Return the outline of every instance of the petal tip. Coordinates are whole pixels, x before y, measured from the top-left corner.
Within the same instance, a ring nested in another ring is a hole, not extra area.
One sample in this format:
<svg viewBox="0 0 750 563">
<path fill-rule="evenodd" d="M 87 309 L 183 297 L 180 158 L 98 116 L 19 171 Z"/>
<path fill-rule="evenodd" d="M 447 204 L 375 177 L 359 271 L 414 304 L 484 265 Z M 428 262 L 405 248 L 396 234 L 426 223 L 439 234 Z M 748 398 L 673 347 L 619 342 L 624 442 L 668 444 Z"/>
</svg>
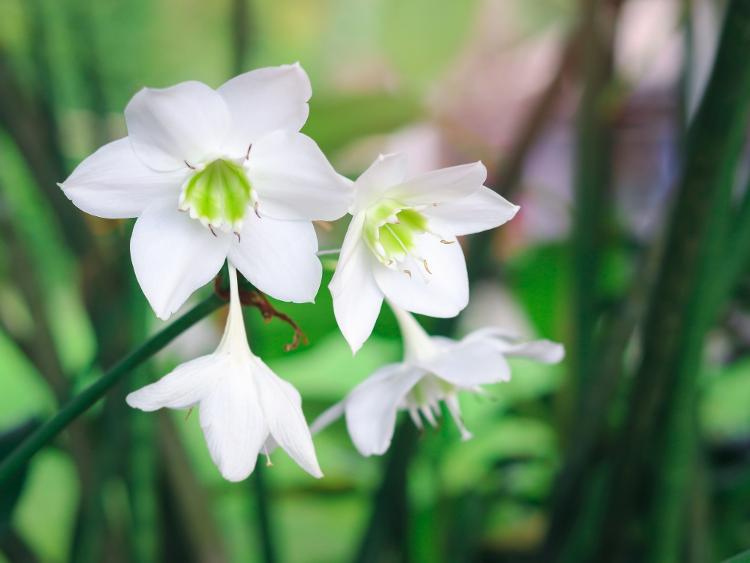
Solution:
<svg viewBox="0 0 750 563">
<path fill-rule="evenodd" d="M 131 407 L 145 412 L 150 412 L 158 409 L 149 408 L 146 402 L 142 400 L 142 393 L 138 390 L 128 394 L 125 399 L 126 404 Z"/>
<path fill-rule="evenodd" d="M 254 468 L 249 471 L 243 470 L 238 471 L 230 469 L 226 469 L 220 468 L 220 472 L 223 478 L 228 481 L 235 483 L 243 481 L 252 474 Z"/>
</svg>

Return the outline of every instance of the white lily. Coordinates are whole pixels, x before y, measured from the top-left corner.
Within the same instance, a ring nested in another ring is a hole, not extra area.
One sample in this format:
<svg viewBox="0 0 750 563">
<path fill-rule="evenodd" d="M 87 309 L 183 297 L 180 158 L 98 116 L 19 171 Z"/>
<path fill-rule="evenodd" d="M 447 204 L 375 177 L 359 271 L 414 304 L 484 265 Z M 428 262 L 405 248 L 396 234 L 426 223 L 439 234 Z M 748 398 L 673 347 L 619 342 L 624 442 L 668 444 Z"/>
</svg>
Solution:
<svg viewBox="0 0 750 563">
<path fill-rule="evenodd" d="M 441 169 L 413 177 L 406 176 L 406 158 L 402 155 L 381 155 L 354 183 L 353 217 L 346 234 L 336 271 L 330 285 L 336 319 L 343 334 L 355 353 L 370 335 L 385 297 L 405 310 L 435 317 L 453 317 L 468 304 L 468 280 L 464 255 L 455 237 L 494 228 L 511 219 L 519 208 L 484 186 L 487 171 L 481 162 Z"/>
<path fill-rule="evenodd" d="M 310 432 L 302 412 L 300 395 L 292 385 L 278 377 L 261 359 L 253 354 L 248 345 L 238 293 L 236 270 L 230 265 L 230 306 L 225 332 L 215 353 L 182 364 L 158 381 L 129 394 L 125 400 L 131 407 L 150 412 L 161 408 L 184 409 L 199 406 L 200 422 L 212 459 L 225 479 L 240 482 L 253 472 L 259 453 L 264 452 L 267 456 L 278 444 L 307 472 L 319 479 L 322 475 L 316 456 Z"/>
<path fill-rule="evenodd" d="M 398 410 L 407 410 L 416 426 L 423 429 L 422 418 L 435 427 L 440 413 L 439 401 L 445 403 L 460 431 L 463 439 L 471 439 L 471 433 L 466 429 L 461 415 L 458 394 L 463 391 L 482 393 L 481 385 L 509 381 L 511 373 L 506 357 L 524 357 L 545 363 L 557 363 L 564 357 L 562 345 L 546 340 L 519 342 L 505 336 L 496 328 L 479 329 L 459 341 L 443 337 L 429 336 L 410 313 L 392 306 L 402 332 L 405 354 L 403 362 L 382 367 L 353 389 L 344 400 L 324 412 L 310 427 L 315 434 L 341 416 L 345 416 L 348 431 L 358 451 L 364 456 L 381 455 L 389 448 L 394 431 Z"/>
<path fill-rule="evenodd" d="M 137 278 L 156 315 L 165 320 L 183 304 L 190 294 L 213 278 L 227 258 L 258 289 L 278 299 L 296 302 L 312 301 L 318 290 L 322 272 L 312 220 L 334 220 L 342 216 L 350 205 L 350 183 L 335 172 L 313 140 L 298 132 L 308 117 L 311 88 L 308 76 L 298 64 L 254 70 L 233 78 L 216 90 L 194 80 L 163 89 L 141 89 L 124 109 L 128 136 L 105 145 L 83 161 L 60 187 L 76 206 L 93 215 L 106 218 L 138 217 L 131 239 L 131 256 Z"/>
</svg>

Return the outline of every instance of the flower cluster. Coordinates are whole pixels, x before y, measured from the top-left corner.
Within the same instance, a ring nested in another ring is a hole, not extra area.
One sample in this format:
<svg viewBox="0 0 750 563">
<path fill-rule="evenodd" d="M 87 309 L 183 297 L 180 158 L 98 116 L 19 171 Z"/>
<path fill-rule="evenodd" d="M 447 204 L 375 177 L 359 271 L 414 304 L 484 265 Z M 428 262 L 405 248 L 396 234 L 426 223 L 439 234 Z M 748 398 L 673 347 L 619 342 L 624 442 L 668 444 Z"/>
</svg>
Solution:
<svg viewBox="0 0 750 563">
<path fill-rule="evenodd" d="M 417 425 L 434 422 L 442 399 L 467 438 L 456 396 L 460 390 L 479 391 L 479 385 L 507 380 L 511 375 L 505 357 L 519 354 L 550 363 L 562 359 L 561 346 L 548 342 L 516 343 L 490 330 L 479 331 L 458 342 L 428 336 L 407 311 L 435 317 L 453 317 L 467 306 L 469 295 L 466 263 L 456 237 L 497 227 L 513 217 L 519 208 L 485 187 L 486 168 L 479 162 L 409 176 L 404 155 L 382 155 L 354 182 L 338 174 L 312 139 L 299 132 L 308 117 L 311 86 L 305 71 L 298 64 L 248 71 L 215 90 L 199 82 L 186 82 L 164 89 L 142 89 L 124 109 L 128 136 L 105 145 L 83 161 L 61 186 L 67 197 L 83 211 L 104 218 L 137 218 L 131 237 L 131 258 L 139 284 L 158 318 L 168 319 L 193 293 L 216 276 L 226 260 L 231 284 L 229 313 L 223 338 L 214 353 L 185 363 L 158 381 L 128 395 L 127 403 L 142 410 L 199 408 L 201 425 L 212 458 L 226 480 L 242 480 L 252 472 L 259 454 L 267 454 L 278 445 L 312 476 L 322 476 L 297 390 L 272 372 L 248 347 L 239 297 L 236 270 L 259 290 L 284 302 L 313 302 L 323 275 L 313 221 L 331 221 L 352 215 L 330 287 L 337 323 L 355 354 L 370 335 L 385 298 L 396 314 L 406 343 L 406 361 L 380 369 L 312 425 L 317 430 L 344 413 L 354 443 L 364 455 L 384 453 L 390 441 L 398 408 L 407 409 Z"/>
</svg>

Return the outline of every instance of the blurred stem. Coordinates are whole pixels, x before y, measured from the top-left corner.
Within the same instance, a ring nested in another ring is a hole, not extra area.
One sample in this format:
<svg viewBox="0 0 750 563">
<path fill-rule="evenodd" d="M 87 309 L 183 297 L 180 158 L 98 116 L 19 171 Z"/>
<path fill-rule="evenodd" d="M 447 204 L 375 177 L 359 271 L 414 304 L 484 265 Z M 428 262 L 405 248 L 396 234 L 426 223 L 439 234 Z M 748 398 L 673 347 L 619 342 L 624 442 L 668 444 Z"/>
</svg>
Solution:
<svg viewBox="0 0 750 563">
<path fill-rule="evenodd" d="M 252 481 L 256 499 L 257 519 L 259 540 L 262 548 L 263 560 L 266 563 L 275 563 L 278 559 L 275 547 L 273 530 L 269 508 L 269 498 L 267 485 L 265 479 L 265 467 L 262 462 L 256 465 Z"/>
<path fill-rule="evenodd" d="M 180 334 L 226 303 L 216 295 L 212 294 L 171 324 L 152 337 L 108 371 L 99 379 L 69 401 L 54 417 L 44 424 L 8 456 L 0 465 L 0 486 L 24 463 L 75 419 L 93 405 L 123 377 L 159 351 Z"/>
<path fill-rule="evenodd" d="M 183 527 L 186 531 L 185 536 L 191 544 L 191 549 L 186 551 L 195 555 L 195 560 L 202 562 L 217 563 L 228 561 L 224 546 L 223 539 L 213 516 L 211 502 L 205 489 L 195 476 L 188 456 L 170 414 L 162 411 L 159 415 L 160 450 L 168 476 L 169 483 L 178 506 L 178 511 Z"/>
<path fill-rule="evenodd" d="M 358 563 L 373 563 L 385 560 L 404 563 L 409 561 L 408 531 L 409 527 L 409 509 L 407 483 L 408 468 L 416 446 L 417 430 L 409 420 L 404 420 L 396 429 L 390 449 L 384 461 L 384 469 L 382 482 L 373 496 L 371 517 L 354 561 Z"/>
<path fill-rule="evenodd" d="M 156 487 L 156 477 L 157 461 L 155 447 L 155 430 L 153 417 L 143 413 L 135 413 L 131 418 L 131 441 L 129 462 L 130 484 L 129 488 L 132 511 L 132 532 L 130 536 L 132 560 L 144 563 L 154 563 L 158 562 L 158 513 Z M 150 382 L 147 371 L 141 369 L 135 381 L 144 385 Z"/>
<path fill-rule="evenodd" d="M 68 244 L 76 254 L 82 255 L 93 248 L 92 241 L 82 215 L 74 210 L 70 202 L 56 183 L 64 180 L 65 172 L 64 158 L 57 136 L 58 129 L 51 100 L 52 89 L 45 56 L 37 54 L 34 60 L 38 74 L 39 87 L 36 96 L 29 95 L 15 71 L 10 57 L 0 44 L 0 126 L 6 130 L 22 154 L 37 185 L 49 202 Z M 34 27 L 34 49 L 40 49 L 47 39 L 37 9 L 37 1 L 23 4 L 32 11 L 31 17 Z"/>
<path fill-rule="evenodd" d="M 597 457 L 608 428 L 607 419 L 624 371 L 624 355 L 636 327 L 642 318 L 652 287 L 651 283 L 659 266 L 662 256 L 662 244 L 652 244 L 636 269 L 638 274 L 621 306 L 609 316 L 595 348 L 592 372 L 595 376 L 583 392 L 580 408 L 573 422 L 565 462 L 556 480 L 552 498 L 550 521 L 542 551 L 541 561 L 555 560 L 555 554 L 567 553 L 575 537 L 570 531 L 584 525 L 577 522 L 585 510 L 586 494 L 592 490 L 591 482 L 597 469 Z"/>
<path fill-rule="evenodd" d="M 750 264 L 750 181 L 748 181 L 744 191 L 742 200 L 739 208 L 732 223 L 732 229 L 719 273 L 719 279 L 717 283 L 717 297 L 719 298 L 730 293 Z"/>
<path fill-rule="evenodd" d="M 88 106 L 91 110 L 94 117 L 92 136 L 96 148 L 112 140 L 107 120 L 107 103 L 105 89 L 100 68 L 100 52 L 95 30 L 96 24 L 95 19 L 97 3 L 93 5 L 86 0 L 75 0 L 70 3 L 70 8 L 66 13 L 68 17 L 68 27 L 72 32 L 73 37 L 71 43 L 83 85 L 88 95 Z"/>
<path fill-rule="evenodd" d="M 133 412 L 129 417 L 129 447 L 124 449 L 129 453 L 125 462 L 132 518 L 129 536 L 131 559 L 140 563 L 156 563 L 159 559 L 159 540 L 158 525 L 159 521 L 156 478 L 157 468 L 155 418 L 147 413 Z M 132 307 L 132 326 L 131 333 L 133 341 L 141 341 L 147 333 L 150 312 L 144 305 Z M 143 366 L 134 373 L 129 389 L 134 390 L 153 381 L 150 366 Z M 140 297 L 140 288 L 134 279 L 130 281 L 130 302 Z"/>
<path fill-rule="evenodd" d="M 681 180 L 671 218 L 664 255 L 643 332 L 643 351 L 628 409 L 628 417 L 618 437 L 602 532 L 597 535 L 599 560 L 621 561 L 629 558 L 634 523 L 641 522 L 648 531 L 643 536 L 645 555 L 641 560 L 655 562 L 673 562 L 679 559 L 685 520 L 685 492 L 692 476 L 696 442 L 694 425 L 697 379 L 705 336 L 722 298 L 716 275 L 726 240 L 727 220 L 735 171 L 742 147 L 750 108 L 750 68 L 745 64 L 744 55 L 750 48 L 750 4 L 744 0 L 733 0 L 729 6 L 712 74 L 699 108 L 689 129 Z M 636 499 L 644 499 L 645 520 L 637 515 Z"/>
<path fill-rule="evenodd" d="M 588 382 L 591 376 L 591 362 L 596 323 L 600 305 L 599 272 L 607 218 L 607 200 L 611 179 L 613 142 L 612 121 L 612 98 L 614 38 L 621 0 L 582 0 L 580 54 L 583 60 L 583 90 L 578 110 L 574 181 L 575 202 L 572 241 L 573 279 L 573 331 L 570 360 L 572 395 L 576 401 L 580 391 Z"/>
<path fill-rule="evenodd" d="M 232 40 L 233 62 L 233 70 L 235 75 L 239 75 L 247 70 L 247 61 L 250 44 L 250 33 L 251 29 L 250 20 L 249 0 L 232 0 Z"/>
</svg>

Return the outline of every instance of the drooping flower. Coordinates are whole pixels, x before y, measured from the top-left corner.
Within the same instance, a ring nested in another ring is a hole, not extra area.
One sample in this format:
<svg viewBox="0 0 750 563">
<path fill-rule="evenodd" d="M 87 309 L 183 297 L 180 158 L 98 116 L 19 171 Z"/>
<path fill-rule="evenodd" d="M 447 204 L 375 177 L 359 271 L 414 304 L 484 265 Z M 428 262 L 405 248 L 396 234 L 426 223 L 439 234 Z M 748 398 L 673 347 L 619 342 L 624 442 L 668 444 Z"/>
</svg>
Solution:
<svg viewBox="0 0 750 563">
<path fill-rule="evenodd" d="M 382 155 L 354 182 L 354 200 L 350 211 L 353 216 L 345 237 L 336 271 L 330 285 L 337 322 L 353 351 L 357 351 L 370 335 L 385 297 L 404 310 L 436 317 L 453 317 L 468 304 L 468 280 L 464 255 L 455 237 L 494 228 L 511 219 L 519 208 L 484 186 L 487 171 L 480 162 L 437 170 L 413 177 L 406 176 L 406 158 L 402 155 Z"/>
<path fill-rule="evenodd" d="M 235 267 L 230 265 L 230 307 L 224 335 L 216 351 L 212 354 L 184 363 L 158 381 L 129 394 L 125 400 L 131 407 L 150 412 L 161 408 L 182 409 L 198 407 L 201 425 L 211 457 L 225 479 L 239 482 L 252 473 L 260 453 L 269 454 L 278 444 L 307 472 L 318 478 L 322 475 L 316 456 L 310 432 L 301 409 L 301 397 L 292 385 L 279 377 L 258 357 L 253 354 L 248 345 L 239 298 Z"/>
<path fill-rule="evenodd" d="M 419 428 L 423 428 L 423 419 L 434 427 L 440 414 L 440 400 L 445 403 L 460 431 L 463 439 L 471 439 L 471 433 L 466 429 L 461 414 L 458 396 L 460 392 L 482 393 L 481 385 L 510 381 L 511 372 L 506 357 L 524 357 L 545 363 L 557 363 L 564 357 L 562 345 L 546 340 L 520 342 L 502 335 L 498 329 L 488 328 L 478 330 L 458 341 L 443 337 L 429 336 L 410 313 L 391 305 L 401 329 L 404 342 L 405 356 L 403 362 L 384 366 L 352 390 L 346 398 L 323 413 L 311 426 L 313 432 L 319 431 L 341 416 L 345 416 L 348 431 L 358 451 L 364 456 L 384 454 L 390 446 L 399 410 L 406 410 Z"/>
<path fill-rule="evenodd" d="M 91 214 L 106 218 L 138 217 L 131 239 L 131 255 L 137 279 L 158 317 L 165 319 L 178 309 L 192 292 L 212 279 L 227 258 L 256 288 L 283 301 L 311 302 L 318 290 L 322 271 L 317 255 L 317 239 L 311 220 L 337 220 L 350 206 L 350 183 L 335 172 L 313 140 L 298 132 L 307 118 L 311 89 L 308 77 L 298 64 L 255 70 L 233 78 L 216 90 L 196 81 L 184 82 L 165 89 L 141 89 L 124 110 L 129 136 L 107 144 L 83 161 L 60 187 L 76 206 Z"/>
</svg>

